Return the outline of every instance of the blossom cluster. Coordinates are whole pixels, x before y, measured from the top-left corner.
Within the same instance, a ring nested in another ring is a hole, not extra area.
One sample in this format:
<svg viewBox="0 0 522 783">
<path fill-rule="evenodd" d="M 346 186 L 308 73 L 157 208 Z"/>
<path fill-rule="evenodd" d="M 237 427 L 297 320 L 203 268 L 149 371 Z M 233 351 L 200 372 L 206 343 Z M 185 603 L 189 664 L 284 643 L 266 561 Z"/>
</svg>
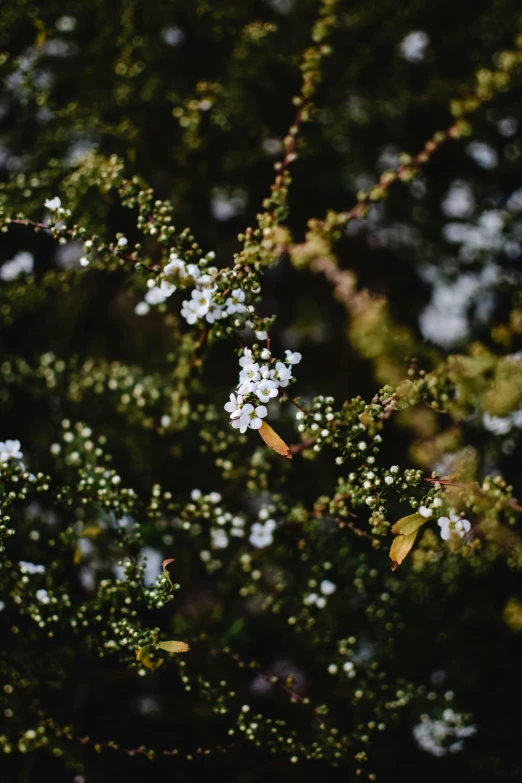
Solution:
<svg viewBox="0 0 522 783">
<path fill-rule="evenodd" d="M 463 740 L 474 735 L 477 730 L 476 725 L 465 725 L 464 717 L 450 708 L 446 708 L 443 713 L 441 719 L 434 719 L 425 714 L 421 716 L 421 721 L 413 728 L 413 735 L 419 747 L 434 756 L 441 757 L 451 753 L 455 753 L 463 750 L 464 746 Z"/>
<path fill-rule="evenodd" d="M 230 393 L 230 398 L 224 407 L 230 416 L 232 426 L 244 433 L 248 428 L 259 429 L 262 425 L 262 421 L 267 415 L 267 409 L 264 404 L 277 397 L 279 393 L 279 389 L 287 387 L 293 378 L 292 371 L 292 366 L 299 363 L 302 357 L 300 353 L 286 350 L 286 358 L 284 362 L 275 360 L 267 347 L 261 351 L 260 358 L 265 364 L 256 362 L 251 349 L 245 348 L 242 356 L 239 360 L 240 367 L 239 382 L 235 393 Z"/>
<path fill-rule="evenodd" d="M 163 277 L 159 284 L 154 280 L 150 280 L 148 284 L 149 289 L 144 298 L 135 308 L 136 315 L 146 315 L 152 306 L 163 304 L 178 288 L 172 277 L 183 281 L 183 287 L 193 286 L 190 292 L 190 297 L 182 302 L 181 314 L 190 326 L 204 319 L 209 325 L 224 318 L 242 316 L 253 311 L 253 307 L 245 304 L 246 294 L 241 288 L 231 289 L 225 298 L 218 289 L 217 280 L 220 271 L 215 267 L 206 265 L 208 261 L 215 257 L 212 252 L 198 264 L 185 262 L 173 251 L 163 271 Z"/>
</svg>

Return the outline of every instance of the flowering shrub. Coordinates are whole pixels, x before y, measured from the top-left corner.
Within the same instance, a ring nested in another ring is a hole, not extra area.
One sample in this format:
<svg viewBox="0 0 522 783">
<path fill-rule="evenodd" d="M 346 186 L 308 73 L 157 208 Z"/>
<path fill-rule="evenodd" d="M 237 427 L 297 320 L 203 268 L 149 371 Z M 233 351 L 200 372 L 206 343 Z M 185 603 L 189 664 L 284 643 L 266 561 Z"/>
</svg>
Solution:
<svg viewBox="0 0 522 783">
<path fill-rule="evenodd" d="M 414 24 L 395 16 L 381 41 L 384 0 L 349 8 L 343 0 L 242 4 L 101 2 L 75 1 L 65 14 L 62 4 L 11 4 L 0 23 L 1 68 L 0 305 L 2 320 L 0 483 L 1 780 L 145 780 L 150 774 L 259 781 L 268 774 L 298 780 L 321 772 L 333 780 L 416 778 L 520 779 L 517 728 L 509 718 L 517 704 L 522 623 L 519 455 L 522 418 L 521 192 L 516 174 L 522 148 L 518 134 L 522 39 L 512 3 L 464 4 L 462 27 L 447 41 L 426 8 Z M 463 60 L 469 17 L 474 22 L 472 47 Z M 402 140 L 421 152 L 400 153 Z"/>
</svg>

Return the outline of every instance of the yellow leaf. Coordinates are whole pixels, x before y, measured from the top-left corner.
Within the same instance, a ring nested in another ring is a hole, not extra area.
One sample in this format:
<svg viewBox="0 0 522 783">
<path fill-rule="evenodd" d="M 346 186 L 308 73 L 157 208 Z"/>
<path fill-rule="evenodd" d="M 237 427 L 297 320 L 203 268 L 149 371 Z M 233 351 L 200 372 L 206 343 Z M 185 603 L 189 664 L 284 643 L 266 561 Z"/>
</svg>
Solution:
<svg viewBox="0 0 522 783">
<path fill-rule="evenodd" d="M 137 661 L 150 670 L 154 670 L 164 662 L 160 659 L 154 663 L 150 658 L 150 651 L 151 645 L 147 644 L 141 648 L 135 650 L 136 657 Z"/>
<path fill-rule="evenodd" d="M 187 652 L 190 648 L 185 642 L 175 641 L 167 641 L 163 642 L 158 642 L 155 646 L 168 652 L 177 653 L 183 652 Z"/>
<path fill-rule="evenodd" d="M 79 542 L 78 542 L 75 547 L 73 557 L 73 563 L 74 565 L 78 565 L 81 561 L 82 557 L 82 551 Z"/>
<path fill-rule="evenodd" d="M 292 455 L 289 447 L 267 423 L 263 421 L 261 427 L 258 431 L 266 444 L 280 455 L 289 459 L 292 459 Z"/>
<path fill-rule="evenodd" d="M 391 529 L 391 532 L 396 535 L 400 534 L 406 536 L 418 530 L 422 524 L 425 524 L 428 520 L 418 513 L 413 514 L 405 517 L 396 522 Z"/>
<path fill-rule="evenodd" d="M 391 567 L 393 571 L 401 564 L 413 546 L 419 530 L 417 530 L 407 535 L 402 535 L 400 534 L 396 536 L 392 544 L 389 555 L 392 562 Z"/>
<path fill-rule="evenodd" d="M 82 530 L 79 536 L 85 538 L 92 540 L 96 539 L 100 534 L 102 532 L 101 528 L 93 525 L 89 525 Z"/>
</svg>

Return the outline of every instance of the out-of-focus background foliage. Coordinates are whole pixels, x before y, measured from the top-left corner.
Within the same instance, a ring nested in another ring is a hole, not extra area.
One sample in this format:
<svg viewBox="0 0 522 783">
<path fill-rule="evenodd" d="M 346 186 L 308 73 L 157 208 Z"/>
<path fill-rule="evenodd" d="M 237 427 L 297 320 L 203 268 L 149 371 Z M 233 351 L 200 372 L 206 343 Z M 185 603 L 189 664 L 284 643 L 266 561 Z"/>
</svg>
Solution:
<svg viewBox="0 0 522 783">
<path fill-rule="evenodd" d="M 44 200 L 57 194 L 89 233 L 111 238 L 119 231 L 154 261 L 159 251 L 153 239 L 138 237 L 134 216 L 113 196 L 74 178 L 85 154 L 116 155 L 161 198 L 172 201 L 176 228 L 188 226 L 205 252 L 215 250 L 217 267 L 228 266 L 241 245 L 237 235 L 254 222 L 273 179 L 273 163 L 281 157 L 281 142 L 296 113 L 291 100 L 300 86 L 299 62 L 317 12 L 316 0 L 80 0 L 33 2 L 14 0 L 0 5 L 0 193 L 3 206 L 41 221 Z M 364 221 L 351 222 L 337 246 L 340 267 L 356 271 L 360 287 L 387 298 L 392 319 L 412 332 L 418 366 L 430 371 L 449 352 L 467 352 L 476 340 L 495 353 L 520 350 L 516 324 L 522 248 L 522 91 L 519 79 L 472 115 L 472 135 L 444 144 L 413 181 L 397 185 Z M 329 40 L 334 53 L 325 60 L 313 121 L 303 127 L 294 169 L 288 223 L 297 242 L 304 238 L 308 219 L 352 208 L 358 193 L 374 184 L 384 170 L 397 167 L 401 151 L 417 153 L 435 131 L 451 125 L 450 102 L 466 96 L 479 68 L 494 68 L 496 54 L 511 47 L 522 29 L 518 0 L 341 1 Z M 361 639 L 360 660 L 378 650 L 387 678 L 411 680 L 440 695 L 453 691 L 478 730 L 456 751 L 433 756 L 411 734 L 421 714 L 407 708 L 374 741 L 369 768 L 383 780 L 465 781 L 522 780 L 517 713 L 521 699 L 520 574 L 500 562 L 481 570 L 448 564 L 441 580 L 428 571 L 398 571 L 393 578 L 400 599 L 393 623 L 394 641 L 387 650 L 387 629 L 368 619 L 367 607 L 378 598 L 356 595 L 357 567 L 373 576 L 375 597 L 390 588 L 387 557 L 350 537 L 343 595 L 323 619 L 332 634 Z M 0 263 L 31 253 L 37 282 L 13 322 L 3 326 L 0 350 L 34 364 L 42 354 L 115 361 L 160 371 L 177 325 L 154 313 L 142 319 L 133 312 L 140 293 L 118 273 L 92 272 L 39 297 L 38 284 L 47 270 L 75 269 L 83 252 L 80 244 L 57 245 L 50 237 L 19 226 L 0 236 Z M 404 369 L 364 344 L 326 281 L 306 270 L 298 273 L 285 257 L 265 274 L 260 315 L 277 315 L 274 345 L 303 352 L 296 391 L 305 400 L 320 392 L 341 401 L 359 394 L 369 400 L 384 382 L 396 383 Z M 56 696 L 57 714 L 80 735 L 115 739 L 126 747 L 210 746 L 226 740 L 222 726 L 180 688 L 178 669 L 155 673 L 142 680 L 79 655 Z M 48 451 L 63 416 L 83 421 L 106 437 L 125 485 L 147 494 L 155 482 L 189 495 L 191 488 L 224 491 L 212 456 L 202 454 L 195 430 L 174 432 L 158 442 L 153 432 L 126 425 L 103 398 L 78 405 L 34 392 L 29 382 L 3 398 L 1 437 L 18 438 L 31 454 L 31 470 L 49 470 Z M 271 615 L 244 608 L 236 576 L 206 574 L 195 551 L 173 552 L 160 529 L 150 528 L 147 543 L 160 556 L 178 558 L 177 628 L 186 636 L 205 631 L 273 672 L 298 672 L 302 694 L 329 684 L 328 663 L 303 637 L 282 631 Z M 106 751 L 101 755 L 74 743 L 64 759 L 45 752 L 2 758 L 1 783 L 47 780 L 142 781 L 153 775 L 179 781 L 311 780 L 320 773 L 333 780 L 351 780 L 352 770 L 323 768 L 320 761 L 294 766 L 270 752 L 246 747 L 190 763 L 166 757 L 152 762 Z M 472 447 L 478 475 L 501 474 L 520 491 L 520 418 L 508 419 L 493 403 L 489 414 L 470 416 L 455 428 L 424 406 L 396 415 L 382 446 L 382 463 L 450 473 L 453 453 Z M 322 455 L 286 477 L 292 499 L 309 506 L 321 493 L 332 493 L 341 470 Z M 283 696 L 252 691 L 230 663 L 216 664 L 202 648 L 193 653 L 203 678 L 209 669 L 247 700 L 257 699 L 269 715 L 291 709 Z M 235 381 L 238 361 L 229 346 L 219 343 L 205 365 L 205 382 L 225 401 Z M 362 719 L 339 686 L 335 714 L 342 723 L 372 721 L 371 703 Z M 291 573 L 294 541 L 289 538 L 284 566 Z M 9 625 L 1 633 L 9 659 Z"/>
</svg>

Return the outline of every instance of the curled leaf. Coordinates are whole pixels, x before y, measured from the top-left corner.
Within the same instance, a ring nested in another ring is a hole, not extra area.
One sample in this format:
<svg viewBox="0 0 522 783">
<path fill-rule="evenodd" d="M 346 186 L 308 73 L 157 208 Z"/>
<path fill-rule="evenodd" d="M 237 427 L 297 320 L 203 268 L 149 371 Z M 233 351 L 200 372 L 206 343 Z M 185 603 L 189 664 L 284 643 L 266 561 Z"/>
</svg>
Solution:
<svg viewBox="0 0 522 783">
<path fill-rule="evenodd" d="M 266 444 L 280 455 L 289 459 L 292 459 L 292 455 L 289 447 L 271 427 L 264 420 L 258 431 Z"/>
<path fill-rule="evenodd" d="M 389 555 L 392 562 L 391 567 L 393 572 L 403 561 L 412 548 L 418 534 L 418 530 L 415 531 L 406 535 L 400 534 L 396 536 L 392 544 Z"/>
<path fill-rule="evenodd" d="M 174 558 L 167 558 L 169 559 L 164 559 L 162 562 L 162 568 L 163 572 L 171 587 L 173 587 L 173 584 L 169 573 L 167 569 L 167 567 L 170 563 L 174 562 Z"/>
<path fill-rule="evenodd" d="M 162 642 L 157 642 L 155 646 L 168 652 L 177 653 L 183 652 L 187 652 L 190 648 L 185 642 L 177 641 L 166 641 Z"/>
</svg>

